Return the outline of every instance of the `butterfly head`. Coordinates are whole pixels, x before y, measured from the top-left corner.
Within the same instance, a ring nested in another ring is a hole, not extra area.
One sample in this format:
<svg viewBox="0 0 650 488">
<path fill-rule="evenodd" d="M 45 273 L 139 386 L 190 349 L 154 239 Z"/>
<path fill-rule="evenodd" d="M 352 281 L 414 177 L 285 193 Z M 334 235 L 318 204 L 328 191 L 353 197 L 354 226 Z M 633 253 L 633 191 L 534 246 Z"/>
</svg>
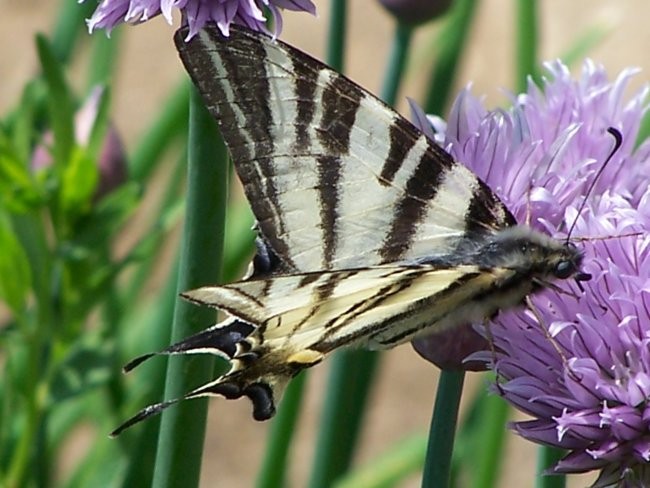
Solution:
<svg viewBox="0 0 650 488">
<path fill-rule="evenodd" d="M 558 279 L 562 280 L 573 278 L 577 281 L 586 281 L 590 279 L 590 275 L 582 271 L 583 253 L 576 245 L 569 241 L 561 241 L 554 239 L 547 235 L 523 226 L 510 228 L 502 231 L 496 235 L 479 251 L 478 256 L 484 265 L 488 267 L 500 267 L 514 269 L 520 276 L 528 276 L 536 281 L 546 282 Z"/>
<path fill-rule="evenodd" d="M 564 241 L 559 248 L 553 250 L 551 256 L 549 257 L 550 273 L 554 278 L 564 280 L 572 277 L 578 282 L 591 280 L 591 275 L 582 271 L 581 268 L 583 257 L 583 253 L 578 249 L 576 245 L 569 241 Z"/>
</svg>

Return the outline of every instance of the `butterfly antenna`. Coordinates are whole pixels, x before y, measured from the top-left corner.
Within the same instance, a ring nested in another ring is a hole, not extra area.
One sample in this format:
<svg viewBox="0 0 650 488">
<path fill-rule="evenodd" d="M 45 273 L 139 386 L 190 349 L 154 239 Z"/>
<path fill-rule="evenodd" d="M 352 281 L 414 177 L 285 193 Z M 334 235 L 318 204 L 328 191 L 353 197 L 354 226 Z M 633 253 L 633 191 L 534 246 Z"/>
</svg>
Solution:
<svg viewBox="0 0 650 488">
<path fill-rule="evenodd" d="M 569 241 L 579 218 L 586 205 L 588 198 L 606 167 L 621 146 L 623 141 L 622 133 L 617 129 L 613 127 L 608 127 L 607 132 L 613 136 L 615 141 L 614 146 L 606 159 L 596 174 L 586 192 L 583 200 L 579 207 L 575 218 L 571 226 L 567 235 L 567 242 Z"/>
</svg>

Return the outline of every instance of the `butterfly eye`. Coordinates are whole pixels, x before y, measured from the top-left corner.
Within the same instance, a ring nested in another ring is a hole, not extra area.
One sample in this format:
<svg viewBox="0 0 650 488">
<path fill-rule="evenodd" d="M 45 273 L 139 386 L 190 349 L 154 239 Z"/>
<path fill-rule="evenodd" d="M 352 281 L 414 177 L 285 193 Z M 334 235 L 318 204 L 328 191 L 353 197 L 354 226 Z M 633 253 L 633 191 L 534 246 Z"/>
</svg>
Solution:
<svg viewBox="0 0 650 488">
<path fill-rule="evenodd" d="M 564 261 L 560 261 L 556 266 L 554 272 L 555 277 L 559 279 L 566 279 L 573 275 L 575 271 L 574 264 L 570 261 L 566 260 Z"/>
</svg>

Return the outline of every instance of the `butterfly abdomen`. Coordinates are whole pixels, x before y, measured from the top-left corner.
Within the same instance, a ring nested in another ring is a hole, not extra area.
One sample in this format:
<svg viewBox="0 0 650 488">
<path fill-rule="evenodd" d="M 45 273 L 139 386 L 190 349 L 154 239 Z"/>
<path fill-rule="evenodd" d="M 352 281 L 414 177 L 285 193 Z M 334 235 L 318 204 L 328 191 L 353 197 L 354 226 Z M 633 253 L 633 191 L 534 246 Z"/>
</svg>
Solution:
<svg viewBox="0 0 650 488">
<path fill-rule="evenodd" d="M 270 419 L 275 413 L 276 407 L 289 381 L 301 371 L 318 363 L 324 358 L 323 354 L 310 350 L 294 351 L 288 348 L 269 349 L 263 346 L 235 357 L 231 371 L 217 380 L 214 384 L 205 386 L 195 391 L 200 395 L 220 395 L 228 399 L 235 399 L 244 396 L 248 397 L 253 405 L 253 416 L 255 420 L 261 421 Z"/>
</svg>

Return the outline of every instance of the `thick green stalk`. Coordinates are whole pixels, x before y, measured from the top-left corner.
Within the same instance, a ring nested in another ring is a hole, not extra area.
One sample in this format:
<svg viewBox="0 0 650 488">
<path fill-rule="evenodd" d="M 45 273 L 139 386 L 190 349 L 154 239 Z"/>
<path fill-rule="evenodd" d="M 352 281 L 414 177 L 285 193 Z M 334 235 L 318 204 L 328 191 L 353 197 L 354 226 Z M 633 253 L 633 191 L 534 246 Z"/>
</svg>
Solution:
<svg viewBox="0 0 650 488">
<path fill-rule="evenodd" d="M 477 488 L 492 488 L 496 486 L 504 458 L 504 448 L 506 436 L 506 423 L 510 409 L 508 405 L 500 396 L 491 395 L 484 398 L 481 411 L 479 412 L 480 422 L 476 438 L 476 454 L 472 462 L 474 467 L 473 486 Z"/>
<path fill-rule="evenodd" d="M 537 466 L 536 471 L 536 479 L 535 488 L 565 488 L 566 484 L 566 479 L 565 475 L 545 475 L 544 473 L 553 466 L 566 454 L 563 450 L 546 446 L 541 446 L 538 450 Z"/>
<path fill-rule="evenodd" d="M 223 235 L 228 172 L 228 160 L 222 140 L 218 135 L 216 124 L 205 108 L 199 94 L 193 89 L 190 101 L 189 149 L 188 154 L 188 191 L 186 217 L 182 243 L 178 285 L 178 292 L 219 281 L 221 258 L 223 250 Z M 189 487 L 197 486 L 199 480 L 207 410 L 207 401 L 202 399 L 183 402 L 170 408 L 163 413 L 156 457 L 155 471 L 152 485 L 157 488 L 182 486 Z M 213 362 L 202 357 L 183 357 L 169 360 L 165 388 L 165 398 L 177 398 L 199 385 L 213 378 Z M 214 312 L 179 300 L 175 309 L 171 341 L 175 342 L 214 323 Z"/>
<path fill-rule="evenodd" d="M 516 27 L 517 37 L 515 41 L 516 53 L 516 75 L 515 86 L 518 92 L 525 92 L 527 88 L 527 83 L 528 77 L 532 77 L 533 80 L 537 80 L 538 76 L 537 49 L 538 44 L 537 13 L 537 4 L 536 0 L 517 0 L 517 16 Z"/>
<path fill-rule="evenodd" d="M 478 0 L 456 0 L 456 1 L 437 43 L 439 50 L 428 85 L 428 89 L 425 100 L 424 109 L 426 113 L 442 115 L 450 96 L 459 61 L 462 55 L 477 5 Z"/>
<path fill-rule="evenodd" d="M 442 370 L 441 374 L 431 423 L 422 483 L 422 488 L 443 488 L 449 485 L 453 447 L 459 407 L 465 375 L 464 371 L 446 371 Z"/>
</svg>

